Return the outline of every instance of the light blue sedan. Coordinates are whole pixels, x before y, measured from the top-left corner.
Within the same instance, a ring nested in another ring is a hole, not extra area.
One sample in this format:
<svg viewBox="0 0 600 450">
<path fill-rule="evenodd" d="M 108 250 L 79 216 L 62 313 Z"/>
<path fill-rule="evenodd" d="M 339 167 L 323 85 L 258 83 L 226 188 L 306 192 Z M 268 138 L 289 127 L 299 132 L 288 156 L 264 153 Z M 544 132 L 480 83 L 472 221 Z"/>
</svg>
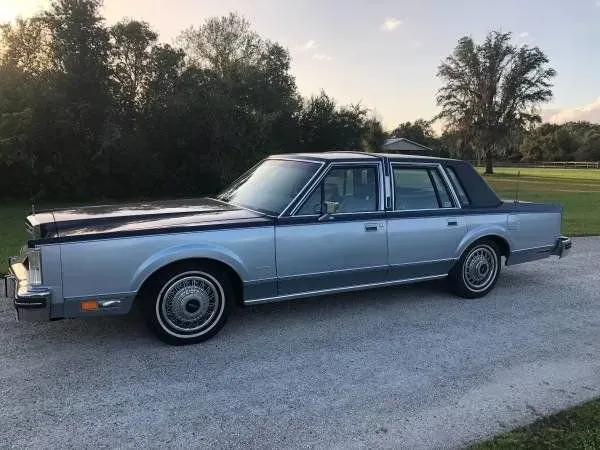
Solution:
<svg viewBox="0 0 600 450">
<path fill-rule="evenodd" d="M 20 256 L 10 259 L 10 273 L 6 280 L 8 294 L 13 298 L 19 320 L 37 320 L 127 314 L 135 303 L 142 309 L 151 329 L 164 341 L 171 344 L 191 344 L 211 338 L 223 327 L 234 304 L 248 305 L 445 278 L 453 292 L 468 299 L 482 297 L 495 287 L 503 259 L 508 265 L 537 260 L 552 255 L 565 256 L 571 247 L 571 240 L 561 235 L 561 205 L 503 202 L 469 163 L 460 160 L 353 152 L 328 152 L 324 153 L 275 155 L 263 160 L 214 198 L 127 205 L 99 206 L 41 212 L 26 217 L 30 240 Z"/>
</svg>

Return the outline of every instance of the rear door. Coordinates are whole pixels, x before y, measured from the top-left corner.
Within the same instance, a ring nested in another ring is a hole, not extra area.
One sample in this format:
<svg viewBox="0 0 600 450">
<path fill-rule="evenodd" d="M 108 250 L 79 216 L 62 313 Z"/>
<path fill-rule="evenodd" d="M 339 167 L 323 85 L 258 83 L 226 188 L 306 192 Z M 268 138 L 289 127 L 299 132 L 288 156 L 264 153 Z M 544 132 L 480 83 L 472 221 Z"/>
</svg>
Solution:
<svg viewBox="0 0 600 450">
<path fill-rule="evenodd" d="M 439 164 L 409 164 L 391 162 L 391 206 L 387 214 L 389 273 L 390 280 L 414 280 L 446 275 L 458 257 L 456 251 L 467 230 L 465 218 L 461 215 L 458 200 L 449 186 L 444 172 Z"/>
</svg>

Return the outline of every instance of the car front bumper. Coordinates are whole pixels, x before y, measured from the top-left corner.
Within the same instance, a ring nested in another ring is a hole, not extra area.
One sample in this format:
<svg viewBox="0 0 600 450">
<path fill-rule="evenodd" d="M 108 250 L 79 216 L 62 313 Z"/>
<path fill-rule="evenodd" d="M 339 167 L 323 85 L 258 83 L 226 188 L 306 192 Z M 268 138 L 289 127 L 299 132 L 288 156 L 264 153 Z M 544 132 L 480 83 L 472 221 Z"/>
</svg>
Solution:
<svg viewBox="0 0 600 450">
<path fill-rule="evenodd" d="M 570 252 L 572 247 L 572 243 L 570 238 L 562 236 L 557 239 L 555 247 L 552 252 L 552 255 L 556 255 L 560 258 L 567 256 Z"/>
<path fill-rule="evenodd" d="M 27 269 L 23 263 L 16 258 L 9 258 L 9 274 L 4 278 L 6 292 L 6 296 L 13 301 L 16 311 L 18 320 L 23 321 L 46 321 L 50 320 L 51 292 L 48 288 L 33 286 L 29 286 Z"/>
</svg>

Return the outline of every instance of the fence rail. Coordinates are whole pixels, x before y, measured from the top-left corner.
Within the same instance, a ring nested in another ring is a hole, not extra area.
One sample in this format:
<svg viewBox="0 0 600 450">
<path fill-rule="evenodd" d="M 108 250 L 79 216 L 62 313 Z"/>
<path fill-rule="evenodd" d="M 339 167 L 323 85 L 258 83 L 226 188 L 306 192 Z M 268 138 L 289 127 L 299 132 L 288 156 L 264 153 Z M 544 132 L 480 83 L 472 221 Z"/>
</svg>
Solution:
<svg viewBox="0 0 600 450">
<path fill-rule="evenodd" d="M 497 161 L 495 165 L 500 167 L 545 168 L 557 168 L 580 169 L 600 169 L 600 162 L 588 161 L 589 162 L 581 161 L 534 162 L 517 162 Z M 478 161 L 470 161 L 471 164 L 478 165 Z M 485 165 L 482 161 L 479 165 Z"/>
</svg>

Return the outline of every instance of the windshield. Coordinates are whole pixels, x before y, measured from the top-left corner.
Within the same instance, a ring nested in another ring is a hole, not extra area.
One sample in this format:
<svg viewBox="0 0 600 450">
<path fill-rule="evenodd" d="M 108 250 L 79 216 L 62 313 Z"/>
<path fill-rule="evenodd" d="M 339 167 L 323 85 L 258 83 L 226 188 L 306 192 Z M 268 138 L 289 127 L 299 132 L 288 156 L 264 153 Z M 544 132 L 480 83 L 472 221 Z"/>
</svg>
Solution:
<svg viewBox="0 0 600 450">
<path fill-rule="evenodd" d="M 229 203 L 273 215 L 279 215 L 307 183 L 319 168 L 319 163 L 288 160 L 268 159 L 245 174 L 219 195 L 218 199 Z"/>
</svg>

